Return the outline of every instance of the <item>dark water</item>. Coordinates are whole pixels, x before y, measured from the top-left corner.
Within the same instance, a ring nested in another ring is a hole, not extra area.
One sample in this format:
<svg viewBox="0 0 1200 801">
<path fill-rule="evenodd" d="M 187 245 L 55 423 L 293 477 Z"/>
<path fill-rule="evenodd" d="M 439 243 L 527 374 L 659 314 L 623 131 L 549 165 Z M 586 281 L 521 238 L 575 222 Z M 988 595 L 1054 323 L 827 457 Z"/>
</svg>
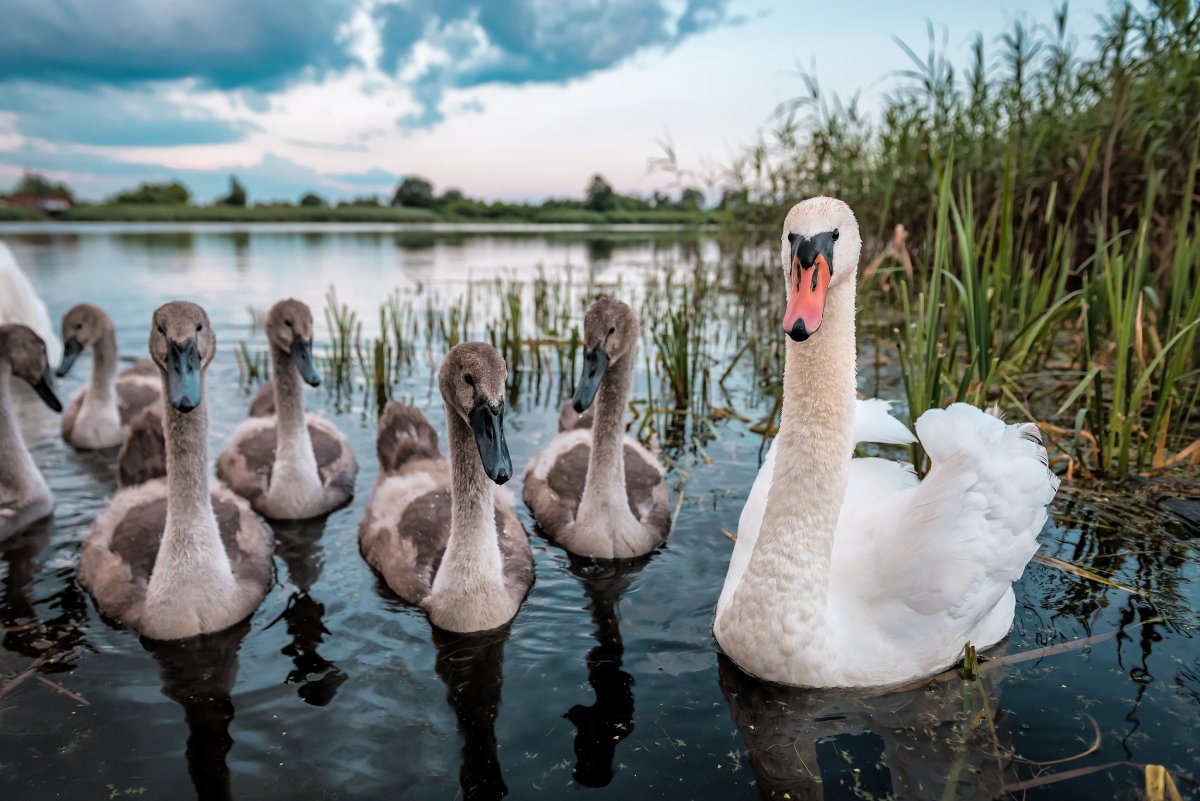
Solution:
<svg viewBox="0 0 1200 801">
<path fill-rule="evenodd" d="M 1063 490 L 1042 539 L 1044 552 L 1086 566 L 1140 591 L 1132 594 L 1034 563 L 1018 586 L 1017 624 L 1003 651 L 1012 654 L 1130 627 L 1092 647 L 1010 665 L 968 685 L 960 681 L 888 696 L 795 691 L 754 682 L 717 656 L 709 624 L 732 544 L 719 530 L 733 528 L 756 470 L 761 439 L 735 418 L 720 422 L 704 453 L 676 451 L 670 478 L 673 502 L 682 493 L 677 522 L 667 545 L 648 559 L 617 569 L 574 560 L 534 535 L 537 584 L 508 631 L 470 639 L 433 634 L 424 616 L 389 597 L 359 556 L 355 532 L 375 477 L 373 414 L 357 403 L 338 413 L 325 389 L 308 393 L 309 407 L 335 419 L 360 456 L 355 503 L 320 522 L 276 527 L 278 582 L 247 625 L 204 641 L 154 646 L 104 622 L 73 578 L 79 544 L 113 488 L 112 454 L 76 454 L 57 437 L 58 420 L 26 392 L 17 399 L 27 438 L 59 501 L 53 523 L 23 536 L 3 550 L 0 670 L 0 785 L 3 799 L 148 797 L 331 798 L 577 797 L 662 798 L 988 798 L 1136 798 L 1145 762 L 1162 764 L 1176 774 L 1186 797 L 1200 773 L 1200 590 L 1195 531 L 1145 500 Z M 241 338 L 262 345 L 246 311 L 291 294 L 311 304 L 319 321 L 327 285 L 369 321 L 393 286 L 461 285 L 468 277 L 558 275 L 637 287 L 643 274 L 695 257 L 716 258 L 716 246 L 641 232 L 502 235 L 476 231 L 403 234 L 383 229 L 92 228 L 0 230 L 56 316 L 83 299 L 110 310 L 125 355 L 143 354 L 150 311 L 165 300 L 187 297 L 206 305 L 223 348 L 210 369 L 210 455 L 215 455 L 249 404 L 231 348 Z M 509 443 L 518 472 L 554 434 L 557 398 L 522 399 L 507 418 Z M 395 391 L 442 425 L 441 400 L 420 367 Z M 753 394 L 734 390 L 731 400 L 751 418 L 767 412 Z M 83 358 L 60 388 L 64 397 L 85 382 L 89 366 Z M 1066 770 L 1084 774 L 1025 790 L 1020 784 Z"/>
</svg>

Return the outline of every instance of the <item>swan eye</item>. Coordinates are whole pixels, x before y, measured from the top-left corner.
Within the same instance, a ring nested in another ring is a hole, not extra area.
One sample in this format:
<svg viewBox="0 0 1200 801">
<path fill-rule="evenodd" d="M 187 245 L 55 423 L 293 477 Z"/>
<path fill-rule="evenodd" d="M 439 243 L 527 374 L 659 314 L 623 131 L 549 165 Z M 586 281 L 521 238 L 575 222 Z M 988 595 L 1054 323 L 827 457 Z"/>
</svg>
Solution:
<svg viewBox="0 0 1200 801">
<path fill-rule="evenodd" d="M 840 237 L 840 233 L 838 229 L 834 229 L 832 233 L 832 240 L 836 242 L 839 238 Z"/>
<path fill-rule="evenodd" d="M 474 378 L 471 373 L 463 373 L 463 381 L 468 385 L 473 387 L 475 386 L 475 382 Z"/>
</svg>

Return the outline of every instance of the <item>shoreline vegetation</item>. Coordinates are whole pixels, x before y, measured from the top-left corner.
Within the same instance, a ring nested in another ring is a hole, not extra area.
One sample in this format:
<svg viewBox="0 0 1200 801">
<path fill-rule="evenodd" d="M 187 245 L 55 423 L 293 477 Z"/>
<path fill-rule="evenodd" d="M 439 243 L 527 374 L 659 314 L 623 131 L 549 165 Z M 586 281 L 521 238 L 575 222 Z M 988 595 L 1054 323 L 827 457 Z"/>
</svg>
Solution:
<svg viewBox="0 0 1200 801">
<path fill-rule="evenodd" d="M 694 226 L 720 224 L 725 217 L 718 212 L 686 211 L 663 209 L 596 211 L 585 209 L 545 209 L 531 205 L 527 211 L 507 208 L 491 211 L 486 215 L 468 215 L 434 210 L 383 206 L 354 206 L 306 208 L 287 204 L 264 204 L 244 207 L 195 206 L 101 205 L 77 205 L 68 210 L 52 215 L 25 208 L 0 207 L 0 222 L 56 222 L 267 223 L 340 223 L 409 224 L 472 223 L 531 225 L 645 225 Z"/>
<path fill-rule="evenodd" d="M 228 194 L 211 205 L 193 204 L 190 190 L 179 181 L 145 182 L 135 188 L 116 193 L 102 203 L 77 202 L 70 187 L 33 172 L 25 174 L 7 195 L 0 195 L 0 222 L 165 222 L 426 224 L 472 222 L 530 224 L 572 224 L 611 225 L 632 224 L 699 225 L 717 222 L 724 217 L 723 208 L 702 209 L 704 195 L 696 188 L 684 188 L 675 196 L 657 190 L 649 197 L 618 194 L 600 174 L 593 177 L 582 199 L 549 199 L 540 203 L 486 201 L 470 198 L 454 188 L 435 195 L 432 182 L 417 175 L 401 179 L 389 202 L 373 194 L 332 203 L 313 192 L 304 193 L 296 203 L 275 202 L 250 204 L 246 188 L 232 175 Z"/>
</svg>

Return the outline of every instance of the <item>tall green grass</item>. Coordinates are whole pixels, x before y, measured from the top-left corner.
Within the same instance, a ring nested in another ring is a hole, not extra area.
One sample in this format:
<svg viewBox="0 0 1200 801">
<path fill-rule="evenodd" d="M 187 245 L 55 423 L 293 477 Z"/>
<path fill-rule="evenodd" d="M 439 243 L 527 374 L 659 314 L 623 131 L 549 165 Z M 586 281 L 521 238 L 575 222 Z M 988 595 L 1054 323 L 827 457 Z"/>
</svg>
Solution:
<svg viewBox="0 0 1200 801">
<path fill-rule="evenodd" d="M 876 343 L 877 363 L 895 346 L 909 416 L 959 399 L 1041 421 L 1060 469 L 1115 475 L 1200 463 L 1200 360 L 1197 345 L 1200 311 L 1200 203 L 1196 183 L 1200 168 L 1200 2 L 1185 0 L 1111 10 L 1090 53 L 1081 57 L 1070 33 L 1068 7 L 1060 6 L 1046 26 L 1020 20 L 991 44 L 978 35 L 970 63 L 958 70 L 932 27 L 926 54 L 898 42 L 913 66 L 897 74 L 881 114 L 873 118 L 823 92 L 815 77 L 803 75 L 805 93 L 777 108 L 776 122 L 722 174 L 730 222 L 722 231 L 727 248 L 735 254 L 735 286 L 756 274 L 755 257 L 773 271 L 779 224 L 792 203 L 815 194 L 839 195 L 854 207 L 864 236 L 864 264 L 885 247 L 885 236 L 900 222 L 910 231 L 913 274 L 879 271 L 860 290 L 860 341 Z"/>
</svg>

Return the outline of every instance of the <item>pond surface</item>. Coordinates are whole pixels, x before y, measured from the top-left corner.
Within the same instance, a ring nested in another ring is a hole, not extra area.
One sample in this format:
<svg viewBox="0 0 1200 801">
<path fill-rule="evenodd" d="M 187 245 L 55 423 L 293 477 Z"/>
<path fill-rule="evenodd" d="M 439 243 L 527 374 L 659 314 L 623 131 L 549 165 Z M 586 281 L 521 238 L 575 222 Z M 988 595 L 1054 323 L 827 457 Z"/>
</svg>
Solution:
<svg viewBox="0 0 1200 801">
<path fill-rule="evenodd" d="M 669 483 L 679 514 L 667 544 L 645 561 L 614 569 L 572 559 L 535 534 L 527 509 L 518 507 L 532 535 L 538 579 L 519 614 L 506 633 L 466 639 L 433 634 L 425 617 L 387 594 L 358 553 L 356 531 L 375 479 L 374 414 L 356 394 L 349 404 L 323 389 L 307 392 L 308 408 L 328 415 L 348 435 L 361 463 L 354 503 L 319 523 L 276 527 L 278 581 L 247 625 L 198 643 L 153 647 L 102 620 L 74 577 L 80 542 L 112 491 L 114 453 L 77 454 L 58 438 L 58 419 L 23 390 L 16 400 L 25 435 L 58 500 L 54 521 L 5 546 L 0 607 L 0 794 L 5 799 L 146 797 L 331 798 L 577 797 L 658 798 L 1136 798 L 1145 762 L 1166 765 L 1189 795 L 1200 772 L 1200 590 L 1196 531 L 1144 499 L 1063 488 L 1042 538 L 1042 553 L 1074 562 L 1136 590 L 1131 592 L 1032 563 L 1019 583 L 1016 627 L 1001 650 L 1010 655 L 1098 635 L 1094 645 L 1010 664 L 968 684 L 957 679 L 885 697 L 789 690 L 752 681 L 718 656 L 709 627 L 726 568 L 741 505 L 757 471 L 762 438 L 736 417 L 719 421 L 704 446 L 672 449 Z M 124 356 L 143 355 L 151 310 L 169 299 L 186 298 L 206 306 L 222 347 L 209 372 L 210 454 L 214 456 L 245 412 L 253 389 L 240 386 L 234 344 L 264 345 L 248 314 L 290 294 L 309 303 L 319 323 L 328 286 L 369 322 L 391 289 L 459 291 L 469 279 L 570 275 L 573 282 L 617 285 L 631 295 L 649 273 L 720 254 L 700 235 L 657 232 L 430 230 L 360 227 L 93 226 L 0 228 L 56 320 L 76 301 L 96 302 L 113 316 Z M 518 499 L 523 468 L 553 436 L 560 398 L 557 389 L 517 400 L 507 418 Z M 424 355 L 392 394 L 417 405 L 443 430 L 443 410 Z M 728 398 L 748 419 L 765 417 L 772 404 L 745 381 Z M 86 382 L 90 366 L 85 356 L 58 388 L 64 399 Z"/>
</svg>

